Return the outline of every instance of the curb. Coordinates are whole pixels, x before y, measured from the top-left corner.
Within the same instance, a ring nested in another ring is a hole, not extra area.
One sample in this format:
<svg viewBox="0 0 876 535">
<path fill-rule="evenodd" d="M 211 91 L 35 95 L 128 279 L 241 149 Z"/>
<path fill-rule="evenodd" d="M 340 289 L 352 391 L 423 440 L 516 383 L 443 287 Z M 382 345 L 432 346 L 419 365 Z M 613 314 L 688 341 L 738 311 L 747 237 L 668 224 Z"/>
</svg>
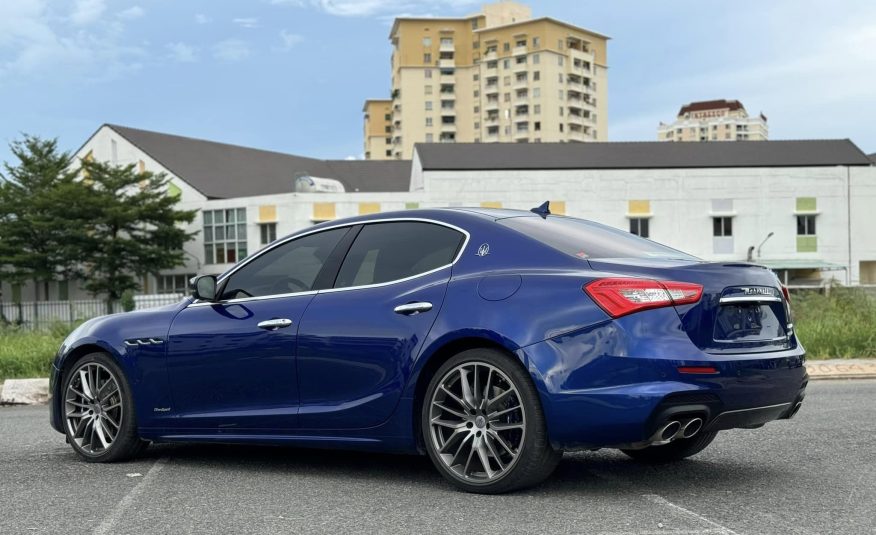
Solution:
<svg viewBox="0 0 876 535">
<path fill-rule="evenodd" d="M 806 362 L 807 371 L 811 380 L 849 379 L 872 379 L 876 378 L 876 359 L 830 359 L 828 360 L 810 360 Z"/>
<path fill-rule="evenodd" d="M 27 405 L 46 404 L 49 399 L 49 378 L 38 378 L 36 379 L 10 379 L 5 381 L 0 389 L 0 404 L 5 405 Z"/>
</svg>

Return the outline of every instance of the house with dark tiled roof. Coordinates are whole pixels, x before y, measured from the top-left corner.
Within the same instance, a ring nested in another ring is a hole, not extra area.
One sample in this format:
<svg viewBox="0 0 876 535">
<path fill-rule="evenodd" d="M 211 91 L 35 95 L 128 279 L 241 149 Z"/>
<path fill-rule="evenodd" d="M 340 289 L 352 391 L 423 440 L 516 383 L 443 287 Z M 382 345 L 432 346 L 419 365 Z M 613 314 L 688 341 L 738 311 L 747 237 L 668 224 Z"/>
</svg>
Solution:
<svg viewBox="0 0 876 535">
<path fill-rule="evenodd" d="M 115 125 L 103 125 L 81 147 L 76 155 L 168 175 L 168 194 L 179 197 L 180 207 L 200 212 L 188 229 L 198 235 L 185 246 L 186 266 L 144 278 L 143 293 L 183 293 L 191 275 L 220 272 L 276 239 L 317 223 L 361 214 L 399 212 L 420 207 L 483 207 L 529 209 L 549 199 L 552 215 L 581 217 L 628 230 L 711 261 L 754 262 L 768 266 L 790 285 L 822 285 L 833 279 L 844 284 L 876 284 L 876 164 L 849 140 L 795 140 L 725 143 L 603 142 L 579 143 L 458 143 L 416 144 L 412 161 L 327 160 Z M 0 291 L 28 302 L 28 288 L 13 292 L 7 283 Z M 60 288 L 49 287 L 49 299 L 60 296 Z M 75 299 L 86 295 L 71 288 L 69 296 Z M 690 105 L 690 114 L 709 106 Z"/>
</svg>

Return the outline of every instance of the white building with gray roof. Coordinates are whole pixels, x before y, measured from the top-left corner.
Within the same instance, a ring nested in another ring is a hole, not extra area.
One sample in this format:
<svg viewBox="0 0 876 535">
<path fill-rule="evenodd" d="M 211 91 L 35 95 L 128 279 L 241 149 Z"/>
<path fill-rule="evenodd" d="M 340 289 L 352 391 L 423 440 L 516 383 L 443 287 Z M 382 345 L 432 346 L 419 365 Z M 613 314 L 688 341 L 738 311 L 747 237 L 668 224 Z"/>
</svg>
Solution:
<svg viewBox="0 0 876 535">
<path fill-rule="evenodd" d="M 412 161 L 367 161 L 323 160 L 111 125 L 102 125 L 79 149 L 76 155 L 167 174 L 171 179 L 168 194 L 179 196 L 181 208 L 201 211 L 189 229 L 199 233 L 185 248 L 187 265 L 145 278 L 143 293 L 178 293 L 185 290 L 187 278 L 199 273 L 219 273 L 274 239 L 318 222 L 361 214 L 439 206 L 478 206 L 528 209 L 549 199 L 553 213 L 590 219 L 623 228 L 712 261 L 757 261 L 773 267 L 788 283 L 818 285 L 832 278 L 843 284 L 876 284 L 876 169 L 869 157 L 848 140 L 772 141 L 704 144 L 664 143 L 418 144 Z M 49 290 L 49 299 L 86 297 L 61 281 Z M 4 299 L 32 300 L 31 289 L 3 287 Z"/>
</svg>

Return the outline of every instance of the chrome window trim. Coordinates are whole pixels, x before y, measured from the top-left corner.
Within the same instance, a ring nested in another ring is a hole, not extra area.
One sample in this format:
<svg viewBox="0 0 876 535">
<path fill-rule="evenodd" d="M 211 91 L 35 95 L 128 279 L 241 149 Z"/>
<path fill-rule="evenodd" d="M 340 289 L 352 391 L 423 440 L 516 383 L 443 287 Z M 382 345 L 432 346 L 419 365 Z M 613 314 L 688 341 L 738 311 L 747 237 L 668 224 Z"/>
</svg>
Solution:
<svg viewBox="0 0 876 535">
<path fill-rule="evenodd" d="M 782 298 L 774 296 L 762 295 L 751 295 L 749 296 L 735 296 L 721 297 L 719 301 L 720 304 L 731 303 L 742 303 L 747 302 L 751 303 L 762 302 L 778 302 L 782 301 Z"/>
<path fill-rule="evenodd" d="M 352 290 L 375 288 L 405 282 L 432 274 L 455 265 L 462 256 L 470 241 L 470 234 L 467 230 L 452 224 L 432 219 L 411 217 L 402 217 L 398 218 L 386 218 L 363 221 L 348 222 L 316 229 L 286 237 L 271 244 L 236 265 L 217 279 L 217 288 L 227 279 L 250 262 L 276 248 L 281 246 L 290 241 L 320 232 L 341 228 L 378 223 L 397 222 L 418 222 L 435 224 L 456 230 L 464 235 L 464 241 L 456 256 L 450 263 L 419 274 L 404 278 L 375 284 L 316 290 L 243 298 L 221 301 L 204 301 L 196 300 L 188 304 L 186 308 L 193 307 L 209 306 L 219 304 L 233 304 L 297 296 L 312 295 Z"/>
</svg>

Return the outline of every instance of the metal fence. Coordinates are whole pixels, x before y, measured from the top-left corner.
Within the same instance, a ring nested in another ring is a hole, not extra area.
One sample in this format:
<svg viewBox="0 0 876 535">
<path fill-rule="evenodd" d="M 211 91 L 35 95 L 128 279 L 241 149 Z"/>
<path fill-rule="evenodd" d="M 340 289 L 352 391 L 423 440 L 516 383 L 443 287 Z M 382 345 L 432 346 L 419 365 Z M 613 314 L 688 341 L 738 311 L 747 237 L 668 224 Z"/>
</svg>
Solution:
<svg viewBox="0 0 876 535">
<path fill-rule="evenodd" d="M 17 325 L 26 328 L 43 328 L 57 323 L 70 324 L 86 320 L 109 313 L 119 313 L 124 311 L 120 302 L 113 302 L 109 308 L 106 300 L 98 299 L 55 301 L 44 301 L 13 303 L 7 302 L 0 303 L 0 324 L 7 323 Z M 157 294 L 134 296 L 135 310 L 147 309 L 179 302 L 183 298 L 183 294 Z"/>
</svg>

